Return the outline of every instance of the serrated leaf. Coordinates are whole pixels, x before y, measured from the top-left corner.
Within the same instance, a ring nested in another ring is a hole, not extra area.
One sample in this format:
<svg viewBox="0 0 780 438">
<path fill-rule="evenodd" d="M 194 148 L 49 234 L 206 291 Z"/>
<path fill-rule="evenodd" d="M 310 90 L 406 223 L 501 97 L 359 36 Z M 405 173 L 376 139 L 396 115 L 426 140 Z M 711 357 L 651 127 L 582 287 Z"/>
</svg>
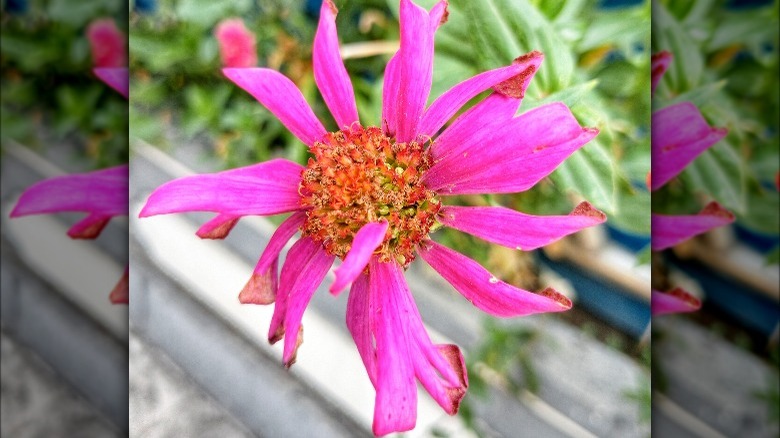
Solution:
<svg viewBox="0 0 780 438">
<path fill-rule="evenodd" d="M 702 154 L 687 167 L 681 175 L 682 180 L 695 191 L 708 195 L 714 198 L 727 208 L 739 213 L 745 212 L 745 186 L 744 171 L 741 158 L 726 141 L 723 140 Z"/>
<path fill-rule="evenodd" d="M 605 211 L 608 215 L 615 213 L 615 169 L 608 151 L 598 141 L 592 141 L 568 158 L 551 176 L 552 180 L 564 191 L 573 191 L 579 194 L 595 206 Z"/>
</svg>

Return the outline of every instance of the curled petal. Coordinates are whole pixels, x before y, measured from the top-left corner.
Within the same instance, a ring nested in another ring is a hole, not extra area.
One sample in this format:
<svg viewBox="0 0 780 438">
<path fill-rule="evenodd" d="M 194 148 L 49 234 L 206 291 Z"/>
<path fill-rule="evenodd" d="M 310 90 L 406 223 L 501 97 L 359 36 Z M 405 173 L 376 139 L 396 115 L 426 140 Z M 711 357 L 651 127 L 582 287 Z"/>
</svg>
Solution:
<svg viewBox="0 0 780 438">
<path fill-rule="evenodd" d="M 695 105 L 689 102 L 682 102 L 656 111 L 652 114 L 651 181 L 651 189 L 656 190 L 683 171 L 696 157 L 722 139 L 727 133 L 726 128 L 716 128 L 710 127 Z"/>
<path fill-rule="evenodd" d="M 415 370 L 408 344 L 409 335 L 407 321 L 410 315 L 402 306 L 400 294 L 405 287 L 405 282 L 399 266 L 393 262 L 383 264 L 374 256 L 370 264 L 369 289 L 373 296 L 370 302 L 370 313 L 374 321 L 377 365 L 375 409 L 372 429 L 375 435 L 384 435 L 389 433 L 411 430 L 416 425 L 417 397 L 415 381 Z"/>
<path fill-rule="evenodd" d="M 150 196 L 138 217 L 146 217 L 161 214 L 196 211 L 209 211 L 238 216 L 249 215 L 270 215 L 293 211 L 300 209 L 300 197 L 298 187 L 303 167 L 295 163 L 280 158 L 266 162 L 229 171 L 183 177 L 169 182 L 157 188 Z"/>
<path fill-rule="evenodd" d="M 313 54 L 312 58 L 315 82 L 320 90 L 324 100 L 334 117 L 339 127 L 343 129 L 359 121 L 356 103 L 352 84 L 339 52 L 339 45 L 335 21 L 337 9 L 331 0 L 323 0 L 321 8 L 318 28 L 314 40 Z"/>
<path fill-rule="evenodd" d="M 732 212 L 725 209 L 716 202 L 711 202 L 696 215 L 679 216 L 655 214 L 651 214 L 651 222 L 652 232 L 651 245 L 653 250 L 662 250 L 676 245 L 697 235 L 733 222 L 735 218 Z"/>
<path fill-rule="evenodd" d="M 460 293 L 473 304 L 480 309 L 492 315 L 500 317 L 523 316 L 537 313 L 566 311 L 571 307 L 571 301 L 560 293 L 550 288 L 546 289 L 540 293 L 535 293 L 523 290 L 499 280 L 473 260 L 457 252 L 432 241 L 427 241 L 419 247 L 419 255 Z"/>
<path fill-rule="evenodd" d="M 288 253 L 283 266 L 279 282 L 279 290 L 277 296 L 268 337 L 272 344 L 284 338 L 283 362 L 287 368 L 295 362 L 297 349 L 302 343 L 301 317 L 314 291 L 321 282 L 333 262 L 334 257 L 326 253 L 320 244 L 307 237 L 298 240 L 292 247 Z"/>
<path fill-rule="evenodd" d="M 440 212 L 440 223 L 476 236 L 488 241 L 515 249 L 529 251 L 549 244 L 565 236 L 595 225 L 602 223 L 606 220 L 606 215 L 586 202 L 582 202 L 569 215 L 555 216 L 538 216 L 521 213 L 504 207 L 475 207 L 445 206 Z"/>
<path fill-rule="evenodd" d="M 672 60 L 672 54 L 666 51 L 662 51 L 652 55 L 651 63 L 651 92 L 654 92 L 657 85 L 668 68 Z"/>
<path fill-rule="evenodd" d="M 465 104 L 480 93 L 492 87 L 496 87 L 502 90 L 501 94 L 516 98 L 521 99 L 531 79 L 543 60 L 543 55 L 539 52 L 535 51 L 517 58 L 510 66 L 499 68 L 482 73 L 464 81 L 453 87 L 436 99 L 426 111 L 420 124 L 419 135 L 426 137 L 431 137 Z"/>
<path fill-rule="evenodd" d="M 248 92 L 270 111 L 298 138 L 304 143 L 310 146 L 321 139 L 327 132 L 310 107 L 299 90 L 292 81 L 276 71 L 264 68 L 224 68 L 223 73 L 237 85 Z"/>
<path fill-rule="evenodd" d="M 304 212 L 296 212 L 284 221 L 275 231 L 258 261 L 251 277 L 239 295 L 239 301 L 243 304 L 269 304 L 275 301 L 278 288 L 278 269 L 277 269 L 279 254 L 289 240 L 303 223 L 306 217 Z"/>
<path fill-rule="evenodd" d="M 472 135 L 468 142 L 469 148 L 461 153 L 452 153 L 434 164 L 424 177 L 427 186 L 443 195 L 452 194 L 512 193 L 526 190 L 548 175 L 574 152 L 598 134 L 597 129 L 581 127 L 568 108 L 563 103 L 554 103 L 536 108 L 510 121 L 503 127 L 495 130 Z"/>
<path fill-rule="evenodd" d="M 276 299 L 278 288 L 278 258 L 274 258 L 267 269 L 261 273 L 254 272 L 239 294 L 238 299 L 241 304 L 250 304 L 265 305 L 273 303 Z"/>
<path fill-rule="evenodd" d="M 690 293 L 680 288 L 676 288 L 667 292 L 661 292 L 656 290 L 652 290 L 651 299 L 651 312 L 653 316 L 657 316 L 672 313 L 679 313 L 692 312 L 698 310 L 701 306 L 701 301 Z"/>
<path fill-rule="evenodd" d="M 94 239 L 99 235 L 111 219 L 111 216 L 96 213 L 92 213 L 72 226 L 67 232 L 68 236 L 74 239 Z"/>
<path fill-rule="evenodd" d="M 389 225 L 388 221 L 367 223 L 356 233 L 351 247 L 342 264 L 335 271 L 335 275 L 336 279 L 329 289 L 331 293 L 336 294 L 342 290 L 358 277 L 362 271 L 368 264 L 371 256 L 374 251 L 383 241 Z"/>
<path fill-rule="evenodd" d="M 124 98 L 129 98 L 129 71 L 127 67 L 118 68 L 100 67 L 93 69 L 93 73 L 103 82 L 121 94 Z"/>
<path fill-rule="evenodd" d="M 200 227 L 196 233 L 200 238 L 207 239 L 224 239 L 237 223 L 240 218 L 240 215 L 224 214 L 218 214 L 218 215 Z"/>
<path fill-rule="evenodd" d="M 111 292 L 109 296 L 110 302 L 113 304 L 129 304 L 129 269 L 130 268 L 126 267 L 122 276 Z"/>
<path fill-rule="evenodd" d="M 334 257 L 326 252 L 320 247 L 305 265 L 301 267 L 297 277 L 287 296 L 287 307 L 284 317 L 284 326 L 287 333 L 284 342 L 283 359 L 285 366 L 289 368 L 295 361 L 297 349 L 302 341 L 302 330 L 301 321 L 304 311 L 314 292 L 321 283 L 333 263 Z M 288 333 L 298 333 L 297 337 L 291 337 Z"/>
</svg>

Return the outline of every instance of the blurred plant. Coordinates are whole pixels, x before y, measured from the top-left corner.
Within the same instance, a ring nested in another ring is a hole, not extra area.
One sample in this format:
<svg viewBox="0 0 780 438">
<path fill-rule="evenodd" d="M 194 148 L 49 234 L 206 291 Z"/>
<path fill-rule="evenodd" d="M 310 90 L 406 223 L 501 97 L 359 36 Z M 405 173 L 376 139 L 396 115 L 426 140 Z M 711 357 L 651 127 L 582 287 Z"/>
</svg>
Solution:
<svg viewBox="0 0 780 438">
<path fill-rule="evenodd" d="M 691 2 L 658 1 L 653 7 L 653 44 L 656 50 L 669 50 L 675 57 L 675 61 L 658 86 L 653 105 L 657 111 L 687 101 L 697 106 L 708 123 L 727 128 L 728 134 L 714 146 L 692 161 L 680 175 L 653 195 L 653 211 L 666 214 L 690 214 L 695 205 L 694 199 L 714 199 L 736 215 L 736 226 L 769 239 L 771 243 L 762 251 L 767 253 L 780 242 L 780 224 L 777 213 L 780 202 L 775 182 L 780 166 L 778 88 L 778 22 L 776 1 L 763 2 L 763 6 L 748 8 L 733 8 L 725 1 Z"/>
<path fill-rule="evenodd" d="M 2 52 L 0 56 L 2 90 L 0 120 L 3 126 L 2 136 L 42 150 L 69 143 L 87 158 L 80 164 L 98 168 L 127 162 L 127 104 L 121 97 L 98 82 L 90 72 L 93 65 L 115 62 L 124 57 L 123 37 L 114 22 L 122 23 L 122 7 L 114 2 L 82 2 L 57 0 L 43 3 L 32 3 L 24 15 L 13 13 L 11 9 L 3 9 L 0 45 Z M 109 51 L 90 54 L 90 44 L 108 35 L 111 43 Z M 92 28 L 88 26 L 91 20 L 103 16 L 119 17 L 118 21 L 99 20 Z"/>
</svg>

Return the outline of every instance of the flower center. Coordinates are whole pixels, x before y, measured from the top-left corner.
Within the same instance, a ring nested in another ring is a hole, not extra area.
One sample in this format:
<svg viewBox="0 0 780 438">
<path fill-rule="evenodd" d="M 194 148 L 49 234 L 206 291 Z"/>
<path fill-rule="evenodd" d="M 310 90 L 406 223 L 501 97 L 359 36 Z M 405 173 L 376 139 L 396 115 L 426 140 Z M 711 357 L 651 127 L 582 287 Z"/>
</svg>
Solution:
<svg viewBox="0 0 780 438">
<path fill-rule="evenodd" d="M 394 260 L 405 267 L 413 260 L 415 246 L 428 235 L 441 204 L 433 192 L 425 187 L 421 180 L 423 174 L 432 164 L 427 150 L 418 142 L 399 143 L 384 134 L 379 127 L 356 127 L 327 134 L 323 140 L 315 143 L 311 148 L 313 153 L 303 174 L 300 189 L 303 207 L 308 207 L 306 219 L 302 227 L 302 234 L 322 243 L 327 252 L 343 259 L 351 247 L 354 236 L 366 223 L 387 220 L 389 226 L 383 242 L 375 252 L 383 262 Z"/>
</svg>

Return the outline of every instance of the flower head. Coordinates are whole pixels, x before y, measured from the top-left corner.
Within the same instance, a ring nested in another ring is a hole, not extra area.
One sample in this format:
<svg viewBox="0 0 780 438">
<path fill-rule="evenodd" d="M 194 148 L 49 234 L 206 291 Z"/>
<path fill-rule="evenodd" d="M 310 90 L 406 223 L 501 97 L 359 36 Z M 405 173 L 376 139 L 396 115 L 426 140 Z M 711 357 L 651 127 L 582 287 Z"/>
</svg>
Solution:
<svg viewBox="0 0 780 438">
<path fill-rule="evenodd" d="M 217 26 L 215 30 L 215 35 L 219 44 L 220 56 L 222 60 L 222 64 L 227 67 L 249 67 L 256 66 L 258 62 L 256 48 L 255 36 L 251 31 L 246 28 L 243 21 L 239 18 L 232 18 L 221 21 Z"/>
<path fill-rule="evenodd" d="M 125 36 L 117 27 L 114 21 L 108 18 L 92 21 L 86 31 L 92 54 L 93 64 L 95 67 L 104 68 L 127 66 L 126 40 Z"/>
<path fill-rule="evenodd" d="M 499 280 L 473 260 L 430 239 L 430 233 L 445 225 L 513 249 L 532 250 L 605 220 L 604 214 L 584 201 L 566 216 L 535 216 L 500 207 L 470 207 L 447 205 L 448 195 L 521 192 L 532 187 L 599 132 L 595 129 L 581 127 L 565 104 L 549 104 L 515 117 L 528 85 L 544 58 L 539 51 L 520 56 L 507 66 L 484 72 L 453 87 L 425 108 L 431 86 L 434 33 L 447 18 L 447 2 L 439 2 L 429 12 L 408 0 L 400 1 L 400 47 L 385 70 L 381 126 L 361 126 L 352 85 L 339 53 L 335 22 L 337 10 L 331 1 L 323 2 L 312 55 L 315 81 L 339 128 L 328 133 L 292 82 L 277 72 L 263 68 L 225 68 L 224 74 L 268 108 L 296 137 L 309 146 L 312 155 L 306 167 L 280 159 L 222 172 L 186 177 L 167 183 L 153 191 L 139 216 L 191 211 L 210 211 L 218 214 L 196 233 L 202 238 L 224 238 L 242 216 L 293 213 L 275 232 L 238 299 L 244 303 L 275 304 L 268 336 L 271 343 L 284 339 L 283 363 L 290 366 L 302 341 L 301 315 L 336 258 L 343 259 L 330 290 L 335 295 L 351 284 L 347 307 L 347 324 L 376 392 L 373 432 L 378 435 L 414 428 L 416 417 L 416 378 L 448 414 L 455 414 L 468 385 L 463 356 L 457 346 L 432 344 L 402 273 L 418 255 L 475 306 L 493 315 L 507 317 L 568 310 L 572 302 L 552 288 L 534 294 Z M 443 128 L 465 103 L 488 89 L 491 94 Z M 302 235 L 289 251 L 279 274 L 279 252 L 298 230 Z"/>
</svg>

